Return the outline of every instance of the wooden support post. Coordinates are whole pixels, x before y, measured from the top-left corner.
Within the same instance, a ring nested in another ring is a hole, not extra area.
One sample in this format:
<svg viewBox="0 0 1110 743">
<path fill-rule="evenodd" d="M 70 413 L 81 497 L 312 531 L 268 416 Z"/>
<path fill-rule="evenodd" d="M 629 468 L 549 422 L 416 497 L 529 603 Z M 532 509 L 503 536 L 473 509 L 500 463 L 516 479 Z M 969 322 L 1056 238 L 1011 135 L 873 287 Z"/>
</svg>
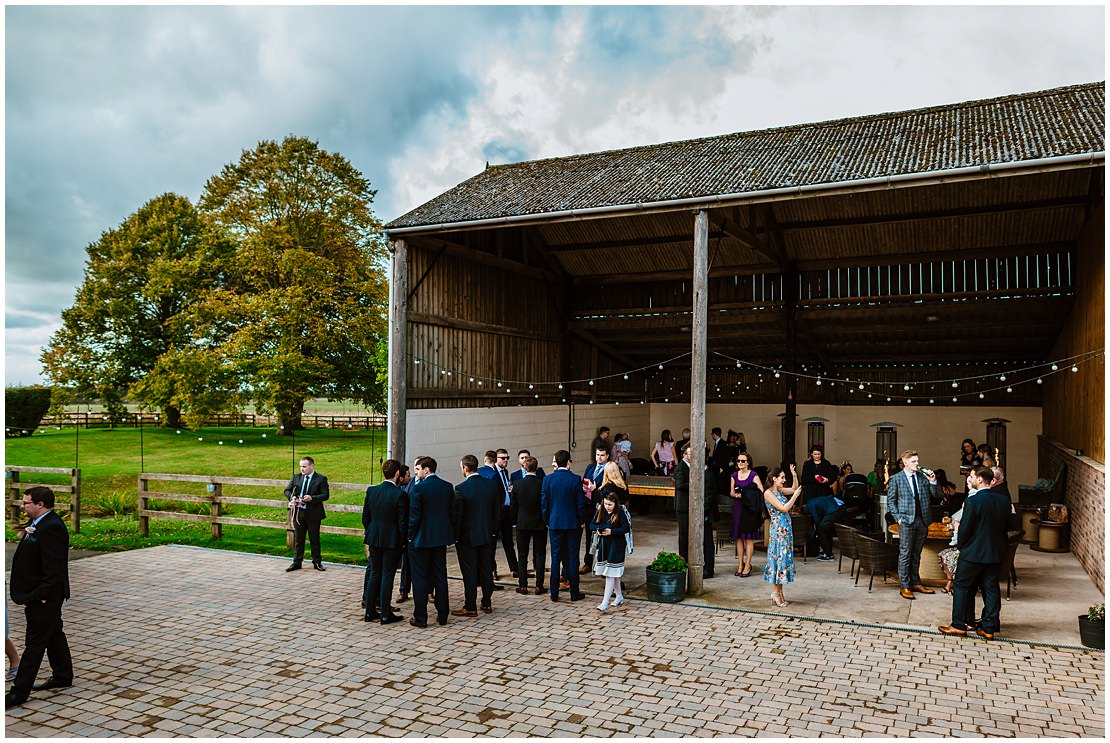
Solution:
<svg viewBox="0 0 1110 743">
<path fill-rule="evenodd" d="M 148 480 L 141 474 L 138 480 L 137 507 L 137 513 L 140 534 L 145 537 L 149 536 L 149 517 L 145 515 L 147 508 L 147 502 Z"/>
<path fill-rule="evenodd" d="M 691 451 L 689 507 L 688 594 L 695 596 L 703 594 L 703 571 L 705 560 L 703 547 L 704 529 L 705 457 L 705 412 L 706 390 L 708 288 L 708 237 L 709 227 L 708 212 L 700 210 L 695 217 L 693 264 L 693 304 L 690 411 Z"/>
<path fill-rule="evenodd" d="M 222 525 L 215 520 L 221 517 L 221 504 L 220 499 L 222 496 L 222 483 L 217 482 L 214 484 L 213 497 L 210 510 L 213 521 L 211 527 L 212 538 L 217 541 L 222 540 Z"/>
<path fill-rule="evenodd" d="M 81 490 L 81 469 L 73 469 L 71 477 L 71 518 L 72 532 L 75 534 L 80 532 L 80 512 Z"/>
<path fill-rule="evenodd" d="M 405 448 L 407 413 L 407 342 L 408 268 L 407 245 L 404 239 L 393 242 L 392 273 L 390 288 L 389 340 L 388 356 L 389 360 L 389 397 L 388 401 L 389 431 L 389 458 L 405 461 Z"/>
<path fill-rule="evenodd" d="M 18 524 L 22 515 L 21 502 L 21 492 L 19 487 L 20 473 L 15 470 L 7 470 L 10 477 L 9 491 L 10 493 L 10 500 L 14 501 L 10 508 L 11 514 L 10 523 L 14 524 Z"/>
</svg>

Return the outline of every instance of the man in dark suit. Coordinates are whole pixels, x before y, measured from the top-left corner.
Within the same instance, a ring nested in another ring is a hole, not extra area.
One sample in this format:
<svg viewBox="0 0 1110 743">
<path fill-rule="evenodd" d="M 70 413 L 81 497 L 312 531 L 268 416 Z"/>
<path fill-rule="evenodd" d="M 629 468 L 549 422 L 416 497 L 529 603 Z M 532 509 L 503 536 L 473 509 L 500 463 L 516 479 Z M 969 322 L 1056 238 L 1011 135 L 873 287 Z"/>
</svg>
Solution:
<svg viewBox="0 0 1110 743">
<path fill-rule="evenodd" d="M 389 458 L 382 465 L 384 481 L 379 485 L 367 488 L 362 517 L 369 554 L 364 587 L 364 621 L 378 620 L 384 625 L 401 621 L 402 617 L 393 612 L 390 603 L 394 576 L 404 550 L 408 524 L 408 499 L 400 485 L 401 462 Z"/>
<path fill-rule="evenodd" d="M 529 455 L 525 457 L 522 464 L 523 476 L 514 482 L 511 494 L 512 519 L 515 524 L 519 565 L 517 593 L 528 594 L 527 569 L 530 542 L 533 553 L 533 567 L 536 579 L 535 595 L 542 595 L 544 591 L 544 570 L 546 562 L 547 536 L 547 529 L 544 523 L 541 508 L 542 482 L 537 473 L 538 461 Z"/>
<path fill-rule="evenodd" d="M 484 454 L 484 464 L 478 468 L 478 474 L 486 479 L 495 480 L 497 476 L 496 466 L 497 462 L 497 452 L 494 450 L 487 450 Z"/>
<path fill-rule="evenodd" d="M 510 483 L 513 485 L 524 476 L 526 471 L 525 462 L 531 455 L 529 450 L 522 449 L 518 453 L 518 461 L 520 468 L 512 472 L 510 478 Z M 541 482 L 545 475 L 544 469 L 538 466 L 535 474 Z"/>
<path fill-rule="evenodd" d="M 730 492 L 729 478 L 730 468 L 734 462 L 733 452 L 726 440 L 722 438 L 721 427 L 713 427 L 711 434 L 713 445 L 708 462 L 715 488 L 721 492 Z M 714 514 L 716 511 L 716 504 L 714 504 Z"/>
<path fill-rule="evenodd" d="M 593 563 L 593 555 L 589 550 L 591 540 L 585 528 L 587 520 L 592 517 L 593 510 L 600 501 L 598 496 L 603 480 L 605 466 L 609 459 L 609 447 L 604 443 L 593 451 L 594 461 L 586 469 L 583 479 L 588 480 L 592 488 L 592 498 L 591 507 L 586 511 L 579 535 L 581 541 L 585 535 L 583 557 L 579 573 L 586 574 L 591 571 Z M 606 429 L 606 437 L 608 434 L 608 429 Z"/>
<path fill-rule="evenodd" d="M 321 522 L 326 516 L 323 502 L 330 498 L 327 477 L 314 471 L 314 459 L 308 455 L 300 459 L 300 472 L 295 474 L 285 489 L 285 497 L 290 501 L 290 508 L 295 534 L 295 550 L 294 561 L 285 571 L 290 572 L 301 569 L 304 554 L 306 533 L 310 541 L 313 567 L 319 571 L 324 571 L 320 546 L 320 530 Z"/>
<path fill-rule="evenodd" d="M 917 451 L 907 450 L 901 454 L 902 470 L 889 478 L 887 485 L 887 510 L 898 522 L 899 549 L 898 568 L 901 587 L 899 595 L 909 600 L 914 600 L 914 593 L 933 594 L 934 590 L 923 585 L 919 573 L 920 556 L 928 531 L 931 515 L 930 500 L 936 497 L 937 480 L 935 474 L 925 475 L 918 471 L 919 457 Z"/>
<path fill-rule="evenodd" d="M 571 459 L 568 450 L 558 450 L 554 456 L 555 471 L 543 479 L 541 490 L 541 514 L 549 530 L 551 547 L 550 596 L 552 601 L 559 601 L 560 577 L 561 568 L 568 572 L 571 601 L 579 601 L 586 597 L 579 589 L 579 575 L 574 566 L 578 556 L 580 525 L 586 521 L 589 502 L 583 492 L 582 479 L 569 470 Z"/>
<path fill-rule="evenodd" d="M 999 629 L 1001 598 L 999 586 L 1000 565 L 1005 561 L 1008 543 L 1007 529 L 1011 519 L 1011 503 L 1009 497 L 991 487 L 994 474 L 990 467 L 979 467 L 969 478 L 969 484 L 979 489 L 966 500 L 958 533 L 959 560 L 955 580 L 951 624 L 937 628 L 946 635 L 967 636 L 967 616 L 973 616 L 972 604 L 977 590 L 982 590 L 984 606 L 982 616 L 976 634 L 989 641 Z"/>
<path fill-rule="evenodd" d="M 397 602 L 400 603 L 408 600 L 412 585 L 409 567 L 408 548 L 402 550 L 400 565 L 400 572 Z M 409 466 L 402 464 L 398 482 L 404 494 L 404 500 L 407 507 L 416 478 L 412 475 Z M 404 532 L 407 533 L 407 523 Z"/>
<path fill-rule="evenodd" d="M 64 523 L 54 511 L 54 494 L 48 487 L 29 488 L 22 496 L 22 508 L 31 522 L 20 530 L 22 535 L 13 557 L 10 579 L 10 595 L 15 604 L 24 606 L 27 625 L 24 650 L 17 674 L 10 690 L 5 696 L 5 708 L 22 705 L 33 691 L 70 687 L 73 680 L 72 660 L 61 617 L 62 603 L 70 597 L 68 570 L 69 535 Z M 52 674 L 45 683 L 34 685 L 45 652 L 48 657 Z"/>
<path fill-rule="evenodd" d="M 501 521 L 501 492 L 496 483 L 477 474 L 478 463 L 475 455 L 464 455 L 459 463 L 464 480 L 455 486 L 453 509 L 456 538 L 456 552 L 464 585 L 464 608 L 452 612 L 453 616 L 476 617 L 478 613 L 477 597 L 478 587 L 482 586 L 481 608 L 484 613 L 492 613 L 493 573 L 497 537 Z"/>
<path fill-rule="evenodd" d="M 432 457 L 421 457 L 416 460 L 415 471 L 418 481 L 413 488 L 409 504 L 408 536 L 410 568 L 413 584 L 414 615 L 409 624 L 421 628 L 427 627 L 428 614 L 427 606 L 430 589 L 434 590 L 437 621 L 440 625 L 446 625 L 450 614 L 446 562 L 446 547 L 455 542 L 452 520 L 454 487 L 436 475 L 437 463 Z"/>
<path fill-rule="evenodd" d="M 803 508 L 811 516 L 820 547 L 819 553 L 816 559 L 823 561 L 831 561 L 835 559 L 832 550 L 832 545 L 834 530 L 834 523 L 845 514 L 844 503 L 831 493 L 828 495 L 820 496 L 810 500 Z"/>
<path fill-rule="evenodd" d="M 499 521 L 497 533 L 500 539 L 509 569 L 514 578 L 518 575 L 518 561 L 516 553 L 510 504 L 510 477 L 508 469 L 509 463 L 509 454 L 507 450 L 502 448 L 495 451 L 494 475 L 493 479 L 501 498 L 501 507 L 499 513 Z M 496 586 L 495 590 L 501 590 L 502 586 Z M 494 575 L 496 576 L 496 564 L 494 564 Z M 493 556 L 496 560 L 496 549 Z"/>
<path fill-rule="evenodd" d="M 690 471 L 693 456 L 691 446 L 687 444 L 674 471 L 675 491 L 675 501 L 674 505 L 678 524 L 678 544 L 679 553 L 684 559 L 688 559 L 689 531 Z M 714 554 L 713 516 L 716 508 L 716 490 L 711 466 L 706 466 L 704 471 L 703 514 L 703 555 L 704 559 L 703 578 L 713 578 L 715 565 Z"/>
</svg>

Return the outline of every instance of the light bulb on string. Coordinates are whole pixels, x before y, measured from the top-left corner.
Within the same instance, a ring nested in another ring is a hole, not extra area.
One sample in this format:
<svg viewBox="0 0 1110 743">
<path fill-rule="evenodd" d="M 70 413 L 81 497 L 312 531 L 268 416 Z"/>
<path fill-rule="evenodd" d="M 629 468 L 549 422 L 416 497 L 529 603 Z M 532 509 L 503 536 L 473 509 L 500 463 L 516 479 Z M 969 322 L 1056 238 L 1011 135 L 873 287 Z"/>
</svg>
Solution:
<svg viewBox="0 0 1110 743">
<path fill-rule="evenodd" d="M 1007 393 L 1011 393 L 1013 392 L 1012 387 L 1007 386 L 1006 391 Z"/>
<path fill-rule="evenodd" d="M 658 367 L 659 370 L 663 370 L 663 364 L 659 364 Z"/>
<path fill-rule="evenodd" d="M 629 379 L 629 375 L 628 374 L 624 374 L 623 377 L 624 380 L 628 380 Z"/>
<path fill-rule="evenodd" d="M 999 380 L 1004 382 L 1005 380 L 1006 382 L 1006 376 L 1007 375 L 1003 374 L 999 376 Z"/>
<path fill-rule="evenodd" d="M 1036 383 L 1040 385 L 1041 384 L 1043 384 L 1043 379 L 1041 378 L 1037 378 Z"/>
<path fill-rule="evenodd" d="M 1071 367 L 1071 371 L 1074 373 L 1078 372 L 1078 368 L 1075 364 Z"/>
<path fill-rule="evenodd" d="M 958 382 L 954 381 L 952 383 L 952 387 L 955 388 L 959 387 L 958 386 Z"/>
<path fill-rule="evenodd" d="M 591 386 L 595 385 L 594 384 L 594 380 L 590 379 L 588 383 Z"/>
<path fill-rule="evenodd" d="M 903 387 L 903 388 L 905 391 L 909 391 L 910 390 L 910 386 L 909 384 L 905 384 Z"/>
<path fill-rule="evenodd" d="M 528 386 L 529 390 L 534 389 L 534 385 L 531 383 L 529 383 Z"/>
<path fill-rule="evenodd" d="M 1058 365 L 1054 363 L 1051 366 L 1051 370 L 1053 371 L 1057 371 L 1058 369 Z"/>
<path fill-rule="evenodd" d="M 866 388 L 862 382 L 858 384 L 858 389 L 863 390 Z"/>
<path fill-rule="evenodd" d="M 498 381 L 496 384 L 497 387 L 499 388 L 503 386 L 501 381 Z"/>
<path fill-rule="evenodd" d="M 985 397 L 985 394 L 981 392 L 979 394 L 979 398 L 982 399 L 986 398 Z"/>
<path fill-rule="evenodd" d="M 472 376 L 469 377 L 469 382 L 473 383 L 475 380 L 476 379 Z"/>
<path fill-rule="evenodd" d="M 779 371 L 775 371 L 774 376 L 776 379 L 780 378 L 780 374 Z"/>
<path fill-rule="evenodd" d="M 957 402 L 957 398 L 955 397 L 953 397 L 952 400 L 953 403 Z"/>
</svg>

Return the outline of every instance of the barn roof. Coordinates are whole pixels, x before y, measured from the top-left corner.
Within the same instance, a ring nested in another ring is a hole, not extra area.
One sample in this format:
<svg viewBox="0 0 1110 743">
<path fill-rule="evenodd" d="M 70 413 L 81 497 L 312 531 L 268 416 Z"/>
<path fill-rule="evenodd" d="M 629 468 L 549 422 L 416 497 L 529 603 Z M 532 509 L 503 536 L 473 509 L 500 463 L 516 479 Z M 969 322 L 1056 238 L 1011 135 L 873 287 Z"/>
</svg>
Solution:
<svg viewBox="0 0 1110 743">
<path fill-rule="evenodd" d="M 624 205 L 650 205 L 654 203 L 924 173 L 1104 152 L 1105 146 L 1105 82 L 1097 82 L 983 100 L 594 153 L 493 166 L 386 225 L 387 230 Z"/>
</svg>

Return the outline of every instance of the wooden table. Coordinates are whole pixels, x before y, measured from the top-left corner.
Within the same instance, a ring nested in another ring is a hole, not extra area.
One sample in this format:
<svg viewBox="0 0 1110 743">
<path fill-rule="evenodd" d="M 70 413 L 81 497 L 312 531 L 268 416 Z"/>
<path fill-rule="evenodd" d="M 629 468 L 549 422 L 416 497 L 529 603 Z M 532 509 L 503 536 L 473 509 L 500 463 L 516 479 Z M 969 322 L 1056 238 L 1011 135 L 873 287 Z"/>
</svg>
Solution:
<svg viewBox="0 0 1110 743">
<path fill-rule="evenodd" d="M 630 495 L 637 495 L 673 498 L 675 488 L 673 478 L 664 476 L 650 476 L 634 475 L 626 478 Z"/>
<path fill-rule="evenodd" d="M 934 523 L 929 525 L 929 530 L 920 555 L 919 573 L 923 584 L 927 586 L 941 587 L 947 584 L 947 578 L 939 557 L 939 552 L 948 547 L 952 536 L 947 525 L 940 523 Z M 899 525 L 895 523 L 888 526 L 888 532 L 893 535 L 898 535 Z"/>
</svg>

